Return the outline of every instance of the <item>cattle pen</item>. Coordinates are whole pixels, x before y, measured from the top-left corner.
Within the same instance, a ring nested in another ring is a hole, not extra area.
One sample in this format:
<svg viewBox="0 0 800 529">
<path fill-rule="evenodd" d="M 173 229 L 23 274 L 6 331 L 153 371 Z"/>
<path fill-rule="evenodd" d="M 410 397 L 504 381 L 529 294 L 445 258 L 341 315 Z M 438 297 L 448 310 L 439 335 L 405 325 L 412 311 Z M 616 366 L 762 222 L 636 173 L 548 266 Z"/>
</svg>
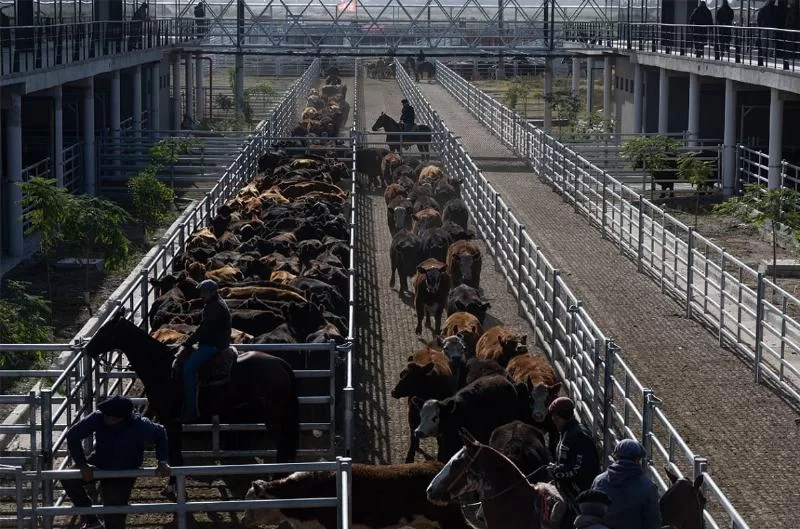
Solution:
<svg viewBox="0 0 800 529">
<path fill-rule="evenodd" d="M 307 374 L 330 379 L 330 394 L 306 396 L 305 404 L 331 406 L 328 424 L 306 423 L 303 428 L 316 434 L 327 430 L 326 442 L 303 454 L 304 458 L 324 457 L 328 462 L 273 466 L 193 466 L 178 470 L 178 502 L 137 502 L 124 509 L 92 508 L 101 512 L 175 512 L 180 527 L 184 528 L 187 512 L 246 509 L 259 503 L 246 501 L 188 502 L 183 476 L 264 474 L 292 470 L 328 470 L 337 472 L 339 497 L 296 500 L 295 507 L 340 506 L 339 527 L 349 527 L 349 458 L 360 462 L 399 463 L 409 437 L 404 402 L 388 396 L 407 356 L 417 348 L 412 309 L 388 287 L 388 237 L 383 197 L 356 187 L 355 148 L 383 142 L 370 129 L 371 122 L 382 110 L 395 115 L 402 97 L 408 98 L 417 110 L 418 121 L 432 127 L 433 157 L 449 173 L 463 179 L 462 196 L 470 209 L 471 227 L 478 233 L 486 260 L 483 290 L 492 303 L 492 320 L 528 333 L 552 362 L 606 457 L 619 437 L 639 438 L 649 452 L 650 474 L 663 490 L 666 485 L 660 469 L 665 465 L 682 475 L 705 476 L 704 487 L 711 500 L 705 519 L 709 527 L 749 528 L 709 471 L 707 459 L 693 449 L 667 417 L 656 394 L 641 382 L 643 374 L 633 372 L 619 346 L 597 325 L 561 273 L 545 255 L 507 201 L 478 167 L 493 161 L 471 158 L 460 139 L 449 129 L 426 98 L 426 87 L 414 84 L 398 62 L 396 80 L 364 80 L 362 62 L 357 60 L 353 80 L 353 130 L 340 155 L 352 163 L 348 332 L 344 346 L 331 345 L 279 347 L 263 345 L 262 349 L 316 350 L 327 357 L 328 367 Z M 669 272 L 662 288 L 671 293 L 689 292 L 688 313 L 700 311 L 708 319 L 713 311 L 698 293 L 707 293 L 708 257 L 696 251 L 671 250 L 680 238 L 657 228 L 646 214 L 650 205 L 628 196 L 604 173 L 589 186 L 586 168 L 551 138 L 541 136 L 532 128 L 439 65 L 438 81 L 478 110 L 487 124 L 504 142 L 525 153 L 537 174 L 550 174 L 577 210 L 597 217 L 596 223 L 618 243 L 621 253 L 635 254 L 640 267 Z M 78 513 L 60 505 L 60 491 L 52 485 L 64 463 L 63 429 L 107 395 L 132 389 L 133 377 L 121 354 L 112 355 L 100 364 L 81 354 L 82 341 L 48 347 L 55 351 L 68 351 L 69 363 L 62 369 L 23 373 L 28 376 L 55 379 L 50 385 L 25 395 L 3 396 L 0 403 L 28 406 L 25 424 L 3 425 L 0 434 L 27 437 L 23 450 L 7 451 L 4 494 L 11 498 L 17 515 L 2 520 L 5 525 L 24 527 L 50 524 L 49 517 Z M 261 123 L 245 141 L 245 147 L 213 188 L 173 226 L 119 290 L 78 335 L 87 339 L 123 305 L 129 315 L 147 328 L 148 304 L 156 297 L 148 281 L 169 272 L 172 258 L 196 230 L 256 172 L 258 160 L 275 140 L 285 138 L 310 88 L 321 75 L 316 60 L 285 96 L 269 121 Z M 780 360 L 763 359 L 765 336 L 741 336 L 750 330 L 744 322 L 721 318 L 720 340 L 734 335 L 743 350 L 754 340 L 760 349 L 754 354 L 756 377 L 767 376 L 793 392 L 790 367 Z M 225 455 L 272 456 L 272 452 L 226 454 L 217 443 L 220 432 L 235 425 L 209 424 L 190 428 L 213 433 L 213 449 L 191 454 L 215 459 Z M 762 286 L 737 293 L 739 306 L 755 295 L 757 307 L 767 303 Z M 732 287 L 731 275 L 722 264 L 720 292 Z M 1 350 L 43 349 L 39 344 L 0 347 Z M 784 317 L 779 346 L 791 340 Z M 643 244 L 643 233 L 650 233 L 655 241 L 657 231 L 662 243 Z M 765 314 L 756 309 L 751 316 L 765 324 Z M 520 165 L 515 172 L 529 172 L 528 166 Z M 689 245 L 698 243 L 689 231 Z"/>
</svg>

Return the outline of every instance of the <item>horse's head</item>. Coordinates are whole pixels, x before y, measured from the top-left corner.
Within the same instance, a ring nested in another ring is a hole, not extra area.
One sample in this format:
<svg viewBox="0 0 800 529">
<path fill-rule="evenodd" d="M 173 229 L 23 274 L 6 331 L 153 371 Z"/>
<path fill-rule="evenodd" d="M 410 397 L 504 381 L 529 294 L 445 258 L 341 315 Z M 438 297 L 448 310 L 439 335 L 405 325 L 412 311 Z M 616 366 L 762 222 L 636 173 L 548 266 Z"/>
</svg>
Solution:
<svg viewBox="0 0 800 529">
<path fill-rule="evenodd" d="M 669 467 L 665 467 L 665 472 L 671 483 L 670 487 L 660 499 L 659 504 L 663 525 L 679 529 L 704 529 L 703 512 L 708 501 L 702 491 L 703 475 L 698 476 L 693 482 L 689 479 L 677 476 Z"/>
<path fill-rule="evenodd" d="M 488 450 L 489 448 L 479 443 L 469 432 L 462 428 L 459 433 L 465 446 L 457 452 L 434 478 L 429 485 L 426 492 L 430 502 L 440 505 L 447 504 L 460 496 L 478 490 L 478 480 L 474 479 L 474 471 L 473 466 L 483 450 Z"/>
<path fill-rule="evenodd" d="M 384 128 L 384 126 L 388 117 L 385 113 L 382 112 L 373 125 L 371 130 L 376 131 L 382 128 Z"/>
<path fill-rule="evenodd" d="M 96 331 L 94 335 L 84 347 L 84 351 L 92 358 L 97 359 L 103 354 L 115 348 L 117 341 L 116 335 L 118 327 L 126 322 L 124 317 L 125 311 L 125 307 L 120 307 L 112 317 Z"/>
</svg>

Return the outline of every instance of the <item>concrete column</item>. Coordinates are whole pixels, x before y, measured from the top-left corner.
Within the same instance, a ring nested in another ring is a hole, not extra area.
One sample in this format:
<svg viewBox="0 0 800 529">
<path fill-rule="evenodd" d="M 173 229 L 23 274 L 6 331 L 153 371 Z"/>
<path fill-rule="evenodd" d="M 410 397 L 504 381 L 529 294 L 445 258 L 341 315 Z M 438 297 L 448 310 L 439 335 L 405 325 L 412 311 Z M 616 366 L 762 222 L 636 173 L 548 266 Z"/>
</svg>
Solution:
<svg viewBox="0 0 800 529">
<path fill-rule="evenodd" d="M 586 111 L 591 113 L 593 110 L 593 70 L 594 62 L 591 57 L 587 57 L 586 61 L 587 67 L 587 82 L 586 105 Z"/>
<path fill-rule="evenodd" d="M 735 82 L 726 78 L 725 83 L 724 131 L 723 144 L 723 172 L 722 176 L 723 184 L 723 192 L 725 196 L 730 196 L 735 192 L 737 178 L 736 169 L 736 149 L 735 145 L 736 141 L 737 113 L 737 96 Z"/>
<path fill-rule="evenodd" d="M 179 55 L 174 55 L 172 58 L 172 104 L 172 121 L 171 126 L 172 130 L 180 130 L 181 120 L 182 122 L 181 101 L 180 68 Z"/>
<path fill-rule="evenodd" d="M 768 188 L 775 188 L 780 187 L 782 183 L 781 171 L 782 151 L 783 113 L 783 101 L 780 96 L 780 90 L 771 87 L 770 92 L 769 151 L 768 172 Z"/>
<path fill-rule="evenodd" d="M 697 146 L 698 142 L 699 134 L 700 108 L 700 87 L 699 76 L 696 74 L 689 74 L 688 121 L 687 134 L 689 141 L 689 146 Z"/>
<path fill-rule="evenodd" d="M 53 172 L 58 187 L 64 186 L 64 174 L 63 153 L 64 149 L 63 142 L 63 99 L 62 86 L 60 85 L 52 89 L 53 99 L 53 152 L 51 156 Z"/>
<path fill-rule="evenodd" d="M 611 122 L 612 118 L 611 110 L 612 104 L 612 66 L 611 57 L 607 56 L 604 59 L 604 63 L 603 94 L 603 119 L 607 124 Z"/>
<path fill-rule="evenodd" d="M 546 133 L 550 133 L 552 129 L 552 103 L 548 100 L 552 97 L 553 77 L 553 70 L 552 59 L 546 57 L 545 62 L 545 71 L 544 88 L 545 102 L 543 127 Z"/>
<path fill-rule="evenodd" d="M 634 85 L 633 89 L 634 107 L 633 128 L 632 132 L 635 134 L 640 134 L 643 130 L 643 75 L 641 65 L 635 63 L 634 76 Z"/>
<path fill-rule="evenodd" d="M 668 70 L 664 68 L 659 68 L 659 95 L 658 118 L 658 134 L 668 134 L 669 103 L 669 75 Z"/>
<path fill-rule="evenodd" d="M 194 87 L 193 89 L 194 78 L 192 70 L 193 63 L 191 54 L 185 54 L 185 63 L 186 107 L 186 114 L 189 118 L 194 119 Z"/>
<path fill-rule="evenodd" d="M 136 138 L 140 138 L 142 129 L 142 72 L 141 65 L 137 65 L 134 69 L 133 76 L 133 129 Z"/>
<path fill-rule="evenodd" d="M 234 95 L 236 107 L 236 112 L 237 118 L 243 118 L 244 98 L 244 57 L 242 53 L 237 53 L 235 59 L 236 70 L 235 71 L 235 81 L 234 85 L 235 93 Z"/>
<path fill-rule="evenodd" d="M 205 92 L 203 82 L 202 55 L 199 54 L 195 56 L 195 85 L 196 99 L 195 103 L 196 109 L 196 116 L 195 118 L 199 123 L 205 119 Z"/>
<path fill-rule="evenodd" d="M 160 106 L 160 63 L 154 63 L 151 68 L 151 74 L 150 78 L 151 86 L 150 117 L 150 130 L 157 131 L 161 129 Z"/>
<path fill-rule="evenodd" d="M 571 93 L 576 96 L 578 95 L 579 91 L 580 67 L 580 57 L 572 57 L 572 66 L 571 89 Z"/>
<path fill-rule="evenodd" d="M 20 186 L 22 179 L 22 95 L 11 91 L 9 99 L 10 104 L 7 115 L 6 132 L 6 148 L 8 180 L 5 208 L 7 217 L 3 221 L 8 223 L 8 240 L 9 254 L 14 257 L 22 256 L 24 252 L 24 238 L 22 217 L 23 213 L 22 202 L 22 190 Z"/>
<path fill-rule="evenodd" d="M 86 82 L 84 89 L 83 128 L 84 155 L 83 157 L 84 179 L 84 188 L 86 193 L 90 195 L 94 195 L 96 191 L 95 172 L 95 122 L 94 77 L 89 77 Z"/>
<path fill-rule="evenodd" d="M 114 157 L 113 164 L 116 168 L 120 166 L 120 152 L 121 124 L 121 73 L 119 69 L 113 72 L 111 87 L 110 118 L 111 136 L 114 143 Z M 115 170 L 115 176 L 119 175 L 118 170 Z"/>
</svg>

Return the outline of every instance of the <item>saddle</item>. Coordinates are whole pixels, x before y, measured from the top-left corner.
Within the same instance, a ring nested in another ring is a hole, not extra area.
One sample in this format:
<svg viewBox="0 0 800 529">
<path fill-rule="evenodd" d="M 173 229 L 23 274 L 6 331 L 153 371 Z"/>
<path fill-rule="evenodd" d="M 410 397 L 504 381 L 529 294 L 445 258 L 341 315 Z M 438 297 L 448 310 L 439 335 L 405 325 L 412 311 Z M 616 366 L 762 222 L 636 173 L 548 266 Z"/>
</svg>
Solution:
<svg viewBox="0 0 800 529">
<path fill-rule="evenodd" d="M 221 351 L 199 369 L 199 386 L 212 388 L 227 385 L 231 380 L 232 369 L 237 360 L 238 352 L 232 345 Z"/>
</svg>

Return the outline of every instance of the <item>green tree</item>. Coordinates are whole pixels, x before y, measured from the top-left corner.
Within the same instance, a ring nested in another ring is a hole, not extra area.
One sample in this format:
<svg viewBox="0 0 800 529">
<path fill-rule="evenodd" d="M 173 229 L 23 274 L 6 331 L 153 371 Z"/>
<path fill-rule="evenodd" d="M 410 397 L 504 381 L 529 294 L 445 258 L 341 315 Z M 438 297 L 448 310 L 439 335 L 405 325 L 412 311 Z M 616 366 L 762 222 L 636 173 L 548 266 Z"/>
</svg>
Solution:
<svg viewBox="0 0 800 529">
<path fill-rule="evenodd" d="M 526 114 L 527 110 L 527 102 L 530 92 L 530 87 L 521 78 L 515 78 L 508 86 L 504 94 L 501 102 L 506 106 L 512 110 L 515 110 L 520 99 L 523 101 L 523 114 Z"/>
<path fill-rule="evenodd" d="M 105 199 L 86 195 L 81 195 L 74 198 L 64 224 L 65 239 L 77 244 L 81 248 L 85 261 L 85 289 L 84 294 L 88 305 L 89 287 L 89 260 L 95 252 L 99 251 L 104 261 L 104 269 L 111 271 L 119 269 L 127 262 L 129 250 L 129 241 L 121 227 L 126 223 L 132 220 L 129 214 L 119 206 Z"/>
<path fill-rule="evenodd" d="M 129 179 L 127 186 L 132 199 L 134 214 L 142 224 L 147 238 L 169 214 L 175 200 L 175 193 L 172 188 L 159 181 L 152 165 L 148 167 L 141 171 L 135 176 Z"/>
<path fill-rule="evenodd" d="M 580 98 L 568 90 L 557 90 L 548 95 L 541 96 L 547 103 L 551 105 L 552 109 L 557 112 L 559 118 L 567 121 L 570 131 L 575 127 L 577 118 L 581 108 Z"/>
<path fill-rule="evenodd" d="M 170 176 L 173 190 L 174 188 L 174 168 L 175 164 L 179 159 L 179 155 L 188 154 L 194 146 L 198 144 L 200 140 L 193 138 L 168 137 L 160 140 L 151 146 L 150 151 L 150 167 L 154 175 L 158 174 L 164 164 L 167 164 L 170 168 Z"/>
<path fill-rule="evenodd" d="M 633 169 L 643 169 L 651 178 L 651 198 L 655 183 L 655 172 L 670 168 L 670 162 L 675 159 L 675 152 L 682 145 L 679 141 L 663 135 L 653 135 L 651 136 L 637 136 L 624 141 L 620 149 L 620 154 L 628 160 Z"/>
<path fill-rule="evenodd" d="M 782 225 L 794 231 L 800 228 L 800 212 L 798 212 L 798 195 L 794 190 L 783 187 L 769 188 L 759 184 L 746 184 L 742 195 L 732 197 L 723 203 L 714 206 L 713 213 L 721 215 L 732 215 L 759 229 L 768 221 L 771 223 L 773 254 L 772 280 L 776 283 L 777 245 L 777 235 L 778 225 Z"/>
<path fill-rule="evenodd" d="M 227 115 L 229 113 L 233 106 L 232 98 L 226 94 L 221 93 L 216 95 L 215 100 L 216 98 L 216 105 Z"/>
<path fill-rule="evenodd" d="M 695 219 L 694 224 L 696 228 L 698 224 L 699 204 L 699 197 L 701 192 L 712 187 L 711 179 L 714 171 L 714 164 L 709 160 L 702 160 L 698 158 L 701 152 L 688 152 L 679 154 L 678 159 L 678 174 L 681 179 L 690 182 L 694 188 L 695 192 Z"/>
<path fill-rule="evenodd" d="M 8 280 L 3 293 L 0 297 L 0 343 L 46 343 L 52 340 L 52 328 L 49 324 L 50 318 L 50 310 L 49 303 L 43 298 L 26 292 L 27 283 Z M 0 369 L 26 369 L 39 364 L 45 359 L 46 354 L 38 350 L 29 352 L 0 352 Z M 2 379 L 0 379 L 0 390 L 3 386 Z"/>
<path fill-rule="evenodd" d="M 55 179 L 48 179 L 34 175 L 29 181 L 21 183 L 23 197 L 22 204 L 25 211 L 23 219 L 30 224 L 26 230 L 26 235 L 38 233 L 40 237 L 40 251 L 45 261 L 46 275 L 48 290 L 48 300 L 52 302 L 53 293 L 50 264 L 50 254 L 54 247 L 63 238 L 62 227 L 68 211 L 70 202 L 73 198 L 66 188 L 57 186 Z"/>
</svg>

